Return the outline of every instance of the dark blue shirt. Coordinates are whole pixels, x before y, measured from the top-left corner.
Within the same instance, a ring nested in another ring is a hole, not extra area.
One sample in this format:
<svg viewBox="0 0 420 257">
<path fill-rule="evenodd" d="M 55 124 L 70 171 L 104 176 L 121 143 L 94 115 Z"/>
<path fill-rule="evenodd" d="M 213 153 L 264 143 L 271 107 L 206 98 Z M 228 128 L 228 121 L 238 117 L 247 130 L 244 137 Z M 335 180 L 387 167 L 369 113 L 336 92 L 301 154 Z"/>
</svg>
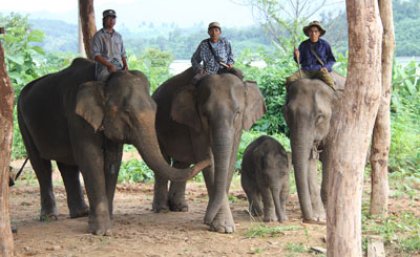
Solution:
<svg viewBox="0 0 420 257">
<path fill-rule="evenodd" d="M 312 43 L 309 39 L 302 42 L 299 46 L 300 58 L 300 62 L 302 70 L 311 71 L 317 71 L 323 67 L 327 68 L 330 73 L 332 71 L 332 67 L 336 61 L 329 44 L 327 41 L 320 38 L 317 43 Z M 311 45 L 314 44 L 314 49 L 324 64 L 324 65 L 320 64 L 316 57 L 315 57 L 311 51 Z M 296 62 L 296 56 L 295 59 Z"/>
</svg>

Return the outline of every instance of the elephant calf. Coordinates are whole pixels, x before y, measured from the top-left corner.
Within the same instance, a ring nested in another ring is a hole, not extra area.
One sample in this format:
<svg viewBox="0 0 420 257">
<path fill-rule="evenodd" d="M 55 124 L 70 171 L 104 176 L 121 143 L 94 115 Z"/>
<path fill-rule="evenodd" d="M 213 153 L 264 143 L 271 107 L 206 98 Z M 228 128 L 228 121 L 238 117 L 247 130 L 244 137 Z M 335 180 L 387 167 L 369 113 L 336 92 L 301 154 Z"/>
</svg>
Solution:
<svg viewBox="0 0 420 257">
<path fill-rule="evenodd" d="M 241 183 L 249 202 L 249 210 L 253 216 L 258 216 L 262 215 L 262 202 L 264 207 L 264 222 L 277 221 L 284 222 L 287 218 L 285 208 L 289 192 L 289 172 L 291 165 L 290 158 L 280 143 L 271 137 L 267 136 L 261 136 L 255 140 L 247 147 L 243 156 L 243 160 L 241 170 Z M 273 201 L 275 208 L 273 210 Z"/>
</svg>

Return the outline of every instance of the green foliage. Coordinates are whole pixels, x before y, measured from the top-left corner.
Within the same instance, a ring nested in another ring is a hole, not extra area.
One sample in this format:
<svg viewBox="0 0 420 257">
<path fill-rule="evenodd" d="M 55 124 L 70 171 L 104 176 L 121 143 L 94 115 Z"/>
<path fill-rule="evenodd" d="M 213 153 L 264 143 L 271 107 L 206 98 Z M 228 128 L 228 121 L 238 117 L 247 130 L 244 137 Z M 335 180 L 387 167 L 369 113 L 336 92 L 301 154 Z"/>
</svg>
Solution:
<svg viewBox="0 0 420 257">
<path fill-rule="evenodd" d="M 420 136 L 419 138 L 420 130 L 418 119 L 420 116 L 420 64 L 411 61 L 407 66 L 403 67 L 399 65 L 394 65 L 393 74 L 393 80 L 391 104 L 391 119 L 392 133 L 389 166 L 391 171 L 406 171 L 412 173 L 417 173 L 420 166 Z"/>
<path fill-rule="evenodd" d="M 365 215 L 362 219 L 363 235 L 380 235 L 384 240 L 385 244 L 389 244 L 396 248 L 398 251 L 408 253 L 415 253 L 420 251 L 420 225 L 418 217 L 414 213 L 407 212 L 393 214 L 385 218 L 376 217 L 369 220 Z"/>
<path fill-rule="evenodd" d="M 150 181 L 154 179 L 154 174 L 153 172 L 143 161 L 135 159 L 133 159 L 128 161 L 122 162 L 120 169 L 120 172 L 118 178 L 118 183 L 124 182 L 125 183 L 131 183 L 146 182 Z"/>
<path fill-rule="evenodd" d="M 151 92 L 153 92 L 159 85 L 165 81 L 170 77 L 169 70 L 169 66 L 173 60 L 172 54 L 168 52 L 164 52 L 154 48 L 144 50 L 146 51 L 138 57 L 136 55 L 130 54 L 128 57 L 128 64 L 131 69 L 136 69 L 142 71 L 148 78 L 151 85 Z"/>
<path fill-rule="evenodd" d="M 247 238 L 266 237 L 277 237 L 284 234 L 285 231 L 293 231 L 302 230 L 302 227 L 296 226 L 270 226 L 263 224 L 258 224 L 256 225 L 251 227 L 246 231 L 245 235 Z"/>
</svg>

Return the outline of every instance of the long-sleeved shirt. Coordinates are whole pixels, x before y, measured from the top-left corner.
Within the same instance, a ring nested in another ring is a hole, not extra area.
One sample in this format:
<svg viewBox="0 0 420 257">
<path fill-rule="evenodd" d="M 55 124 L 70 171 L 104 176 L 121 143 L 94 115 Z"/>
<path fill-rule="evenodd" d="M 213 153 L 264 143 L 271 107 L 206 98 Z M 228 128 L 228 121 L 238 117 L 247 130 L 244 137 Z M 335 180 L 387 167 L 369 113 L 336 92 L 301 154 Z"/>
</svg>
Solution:
<svg viewBox="0 0 420 257">
<path fill-rule="evenodd" d="M 214 43 L 207 39 L 201 41 L 191 59 L 191 63 L 195 72 L 200 69 L 204 69 L 208 74 L 213 74 L 218 72 L 218 70 L 224 68 L 218 63 L 221 62 L 228 64 L 234 64 L 233 55 L 230 42 L 224 38 L 220 38 L 218 42 Z M 209 41 L 215 53 L 219 60 L 216 59 L 209 47 Z M 203 62 L 203 65 L 200 63 Z"/>
<path fill-rule="evenodd" d="M 329 44 L 327 41 L 320 38 L 316 43 L 312 43 L 310 39 L 303 41 L 299 46 L 300 58 L 300 62 L 302 70 L 311 71 L 317 71 L 323 67 L 327 68 L 330 73 L 332 71 L 332 67 L 336 61 Z M 311 51 L 311 47 L 314 47 L 315 51 L 324 64 L 323 66 L 317 59 Z M 294 57 L 296 62 L 296 55 L 295 57 Z"/>
<path fill-rule="evenodd" d="M 91 49 L 92 56 L 95 57 L 99 55 L 106 59 L 108 61 L 116 66 L 121 69 L 123 66 L 122 58 L 126 57 L 126 53 L 121 34 L 115 31 L 115 30 L 111 33 L 103 29 L 97 31 L 94 36 L 92 40 Z M 96 74 L 100 74 L 102 70 L 107 68 L 98 62 L 96 62 Z"/>
</svg>

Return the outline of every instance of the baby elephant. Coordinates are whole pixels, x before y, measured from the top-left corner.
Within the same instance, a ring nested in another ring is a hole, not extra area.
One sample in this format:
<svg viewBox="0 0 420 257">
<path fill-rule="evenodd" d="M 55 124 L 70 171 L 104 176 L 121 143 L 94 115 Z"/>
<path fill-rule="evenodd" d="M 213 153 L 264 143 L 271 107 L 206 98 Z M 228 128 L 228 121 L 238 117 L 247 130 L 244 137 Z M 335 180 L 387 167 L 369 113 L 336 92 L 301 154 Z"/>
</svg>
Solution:
<svg viewBox="0 0 420 257">
<path fill-rule="evenodd" d="M 241 171 L 241 183 L 249 202 L 249 210 L 253 216 L 258 216 L 262 215 L 262 211 L 261 204 L 264 203 L 264 216 L 263 220 L 266 222 L 274 221 L 278 221 L 282 222 L 287 220 L 285 209 L 289 191 L 289 171 L 291 166 L 291 162 L 290 158 L 281 144 L 271 137 L 267 136 L 261 136 L 255 140 L 247 147 L 243 156 Z M 273 202 L 275 207 L 273 210 Z"/>
</svg>

